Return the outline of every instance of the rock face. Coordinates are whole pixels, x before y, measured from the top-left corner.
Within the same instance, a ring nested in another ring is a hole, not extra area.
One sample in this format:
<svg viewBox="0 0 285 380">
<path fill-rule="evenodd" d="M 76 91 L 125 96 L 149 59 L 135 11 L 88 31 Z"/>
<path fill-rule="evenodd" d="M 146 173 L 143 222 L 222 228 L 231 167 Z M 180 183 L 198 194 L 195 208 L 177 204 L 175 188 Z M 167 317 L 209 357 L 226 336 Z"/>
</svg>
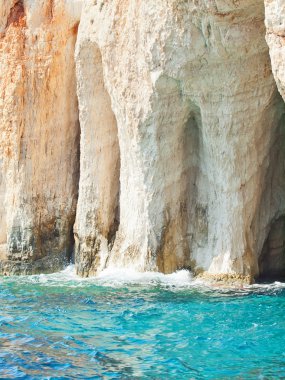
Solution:
<svg viewBox="0 0 285 380">
<path fill-rule="evenodd" d="M 266 36 L 266 40 L 268 44 L 271 58 L 272 71 L 277 84 L 278 89 L 284 100 L 285 100 L 285 3 L 281 0 L 265 0 L 265 22 L 267 30 Z M 285 231 L 284 208 L 284 201 L 275 218 L 274 226 L 271 230 L 266 242 L 263 252 L 268 252 L 267 255 L 261 254 L 260 273 L 269 276 L 285 278 Z M 284 168 L 281 173 L 282 178 L 284 178 Z M 282 183 L 283 189 L 285 185 Z"/>
<path fill-rule="evenodd" d="M 184 267 L 205 271 L 211 274 L 240 274 L 246 276 L 257 276 L 259 271 L 258 260 L 273 223 L 284 211 L 284 181 L 282 177 L 284 164 L 281 142 L 284 126 L 284 105 L 276 90 L 265 39 L 263 3 L 254 1 L 240 2 L 220 1 L 218 6 L 215 2 L 173 1 L 157 1 L 151 4 L 135 4 L 130 1 L 86 2 L 79 29 L 76 58 L 78 76 L 81 129 L 85 139 L 82 143 L 80 190 L 77 218 L 77 253 L 76 257 L 78 272 L 83 275 L 93 274 L 105 266 L 127 266 L 142 270 L 158 270 L 168 273 Z M 106 166 L 110 167 L 110 179 L 99 177 Z M 93 85 L 90 87 L 90 63 L 93 62 Z M 118 156 L 120 156 L 120 187 L 118 183 Z M 90 154 L 98 158 L 90 162 Z M 116 196 L 119 186 L 120 190 L 119 201 Z M 114 226 L 118 229 L 114 241 Z M 98 28 L 95 20 L 101 20 Z"/>
<path fill-rule="evenodd" d="M 273 73 L 279 90 L 284 100 L 285 98 L 285 5 L 284 1 L 280 0 L 265 0 L 265 22 L 267 30 L 266 37 L 267 42 L 269 47 Z"/>
<path fill-rule="evenodd" d="M 46 271 L 54 255 L 61 264 L 70 254 L 78 185 L 79 192 L 74 230 L 76 270 L 81 276 L 91 276 L 108 267 L 130 267 L 141 271 L 156 270 L 169 273 L 181 268 L 191 268 L 194 272 L 221 278 L 228 276 L 248 279 L 262 275 L 282 275 L 285 271 L 284 259 L 285 235 L 285 188 L 283 140 L 285 131 L 284 103 L 276 88 L 265 38 L 264 5 L 261 0 L 236 0 L 203 1 L 161 0 L 146 2 L 126 0 L 97 1 L 85 0 L 80 18 L 81 1 L 54 0 L 35 3 L 31 1 L 5 3 L 0 10 L 0 26 L 2 33 L 0 49 L 1 81 L 1 173 L 2 266 L 10 259 L 21 272 L 28 266 L 25 262 L 41 262 L 40 269 Z M 280 1 L 266 1 L 267 25 L 267 41 L 270 47 L 273 70 L 280 92 L 284 95 L 284 61 L 275 44 L 280 28 L 277 14 L 284 11 Z M 80 123 L 80 178 L 78 183 L 78 110 Z M 78 107 L 74 83 L 77 82 Z M 29 264 L 33 272 L 36 265 Z"/>
<path fill-rule="evenodd" d="M 2 273 L 29 273 L 53 271 L 63 267 L 71 254 L 73 241 L 72 231 L 75 215 L 78 187 L 79 145 L 79 130 L 74 58 L 73 58 L 77 31 L 79 7 L 75 5 L 66 7 L 63 1 L 42 0 L 38 1 L 5 1 L 0 6 L 0 103 L 1 211 L 1 239 L 0 266 Z"/>
</svg>

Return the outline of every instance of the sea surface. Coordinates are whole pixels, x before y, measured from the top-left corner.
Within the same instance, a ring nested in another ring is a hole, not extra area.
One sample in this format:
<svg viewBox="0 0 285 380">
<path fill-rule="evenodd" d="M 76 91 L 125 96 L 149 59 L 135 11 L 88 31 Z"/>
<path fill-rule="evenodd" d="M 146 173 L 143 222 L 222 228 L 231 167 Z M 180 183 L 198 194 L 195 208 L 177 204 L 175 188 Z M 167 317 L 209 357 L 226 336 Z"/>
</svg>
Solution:
<svg viewBox="0 0 285 380">
<path fill-rule="evenodd" d="M 285 284 L 278 283 L 250 286 L 239 290 L 215 288 L 210 288 L 192 279 L 187 270 L 170 275 L 151 273 L 141 274 L 126 272 L 106 272 L 95 279 L 79 279 L 71 266 L 58 274 L 0 278 L 0 379 L 217 379 L 285 379 Z"/>
</svg>

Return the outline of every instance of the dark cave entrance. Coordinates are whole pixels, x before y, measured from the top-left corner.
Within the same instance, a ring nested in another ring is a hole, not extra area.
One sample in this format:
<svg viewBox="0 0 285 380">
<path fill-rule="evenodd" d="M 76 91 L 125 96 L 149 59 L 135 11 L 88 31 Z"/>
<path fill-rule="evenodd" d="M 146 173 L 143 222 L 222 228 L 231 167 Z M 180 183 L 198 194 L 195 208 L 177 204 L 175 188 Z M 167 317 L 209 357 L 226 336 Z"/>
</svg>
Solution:
<svg viewBox="0 0 285 380">
<path fill-rule="evenodd" d="M 285 215 L 279 217 L 272 225 L 268 237 L 265 242 L 260 256 L 258 261 L 259 267 L 259 275 L 258 282 L 279 281 L 285 281 Z"/>
</svg>

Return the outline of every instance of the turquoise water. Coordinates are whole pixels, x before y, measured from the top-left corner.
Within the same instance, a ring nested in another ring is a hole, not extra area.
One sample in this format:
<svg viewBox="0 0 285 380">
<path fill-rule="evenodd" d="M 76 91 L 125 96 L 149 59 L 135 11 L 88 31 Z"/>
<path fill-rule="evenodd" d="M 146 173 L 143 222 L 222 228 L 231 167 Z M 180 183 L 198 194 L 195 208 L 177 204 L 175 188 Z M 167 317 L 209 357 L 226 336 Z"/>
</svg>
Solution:
<svg viewBox="0 0 285 380">
<path fill-rule="evenodd" d="M 24 277 L 0 278 L 0 378 L 21 379 L 270 379 L 285 378 L 285 284 L 260 285 L 236 291 L 218 289 L 214 290 L 192 281 L 188 273 L 184 271 L 177 274 L 166 276 L 155 274 L 136 275 L 108 274 L 97 279 L 86 280 L 78 279 L 73 272 L 72 267 L 59 274 Z"/>
</svg>

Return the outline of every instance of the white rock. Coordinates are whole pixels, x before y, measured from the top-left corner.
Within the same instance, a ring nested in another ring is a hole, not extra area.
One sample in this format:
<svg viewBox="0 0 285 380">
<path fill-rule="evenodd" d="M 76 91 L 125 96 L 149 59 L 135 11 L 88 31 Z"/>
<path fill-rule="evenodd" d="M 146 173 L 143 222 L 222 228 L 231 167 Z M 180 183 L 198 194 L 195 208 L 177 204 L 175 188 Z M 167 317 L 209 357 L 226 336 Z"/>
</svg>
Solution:
<svg viewBox="0 0 285 380">
<path fill-rule="evenodd" d="M 281 145 L 284 105 L 276 90 L 265 41 L 264 14 L 262 1 L 237 2 L 222 0 L 218 2 L 182 2 L 173 0 L 137 3 L 115 0 L 108 2 L 88 1 L 84 4 L 77 45 L 77 65 L 81 127 L 82 134 L 80 190 L 77 218 L 77 271 L 83 275 L 93 274 L 104 267 L 130 267 L 140 270 L 158 270 L 169 273 L 184 266 L 214 274 L 238 274 L 252 277 L 258 274 L 258 258 L 274 220 L 284 212 L 284 198 L 283 159 Z M 120 198 L 118 204 L 120 211 L 119 226 L 114 244 L 112 242 L 116 206 L 115 202 L 118 185 L 117 154 L 118 144 L 120 152 Z M 106 166 L 113 168 L 101 178 Z M 109 145 L 99 136 L 109 136 Z M 103 112 L 95 105 L 104 103 Z M 109 197 L 110 185 L 114 195 Z M 91 60 L 97 68 L 90 68 Z M 109 241 L 109 255 L 105 253 Z M 108 175 L 114 179 L 112 186 Z M 104 86 L 106 90 L 96 91 Z"/>
<path fill-rule="evenodd" d="M 270 54 L 273 72 L 279 91 L 285 100 L 285 4 L 283 0 L 265 0 L 265 23 L 267 28 L 266 39 L 270 49 Z"/>
</svg>

